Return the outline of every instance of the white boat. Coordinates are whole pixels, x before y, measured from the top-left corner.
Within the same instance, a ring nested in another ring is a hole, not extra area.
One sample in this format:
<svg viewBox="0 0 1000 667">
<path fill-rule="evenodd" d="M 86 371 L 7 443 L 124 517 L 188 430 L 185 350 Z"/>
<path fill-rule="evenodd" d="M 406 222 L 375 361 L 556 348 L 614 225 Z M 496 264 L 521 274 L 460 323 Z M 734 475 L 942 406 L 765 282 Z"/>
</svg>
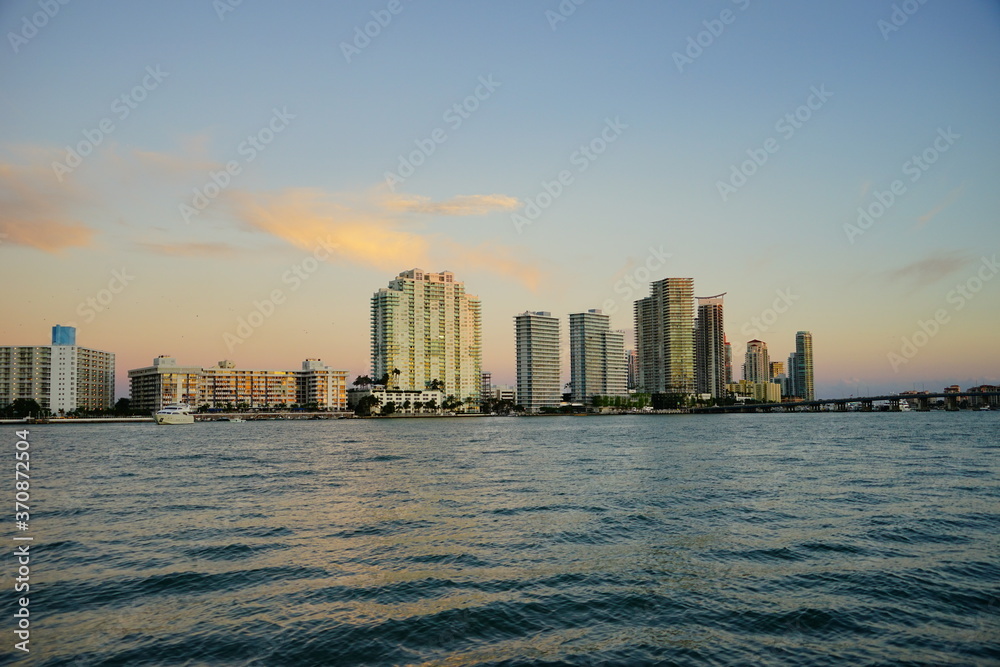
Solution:
<svg viewBox="0 0 1000 667">
<path fill-rule="evenodd" d="M 194 416 L 191 412 L 190 406 L 178 403 L 165 406 L 160 410 L 153 413 L 153 417 L 157 425 L 163 425 L 186 424 L 194 423 Z"/>
</svg>

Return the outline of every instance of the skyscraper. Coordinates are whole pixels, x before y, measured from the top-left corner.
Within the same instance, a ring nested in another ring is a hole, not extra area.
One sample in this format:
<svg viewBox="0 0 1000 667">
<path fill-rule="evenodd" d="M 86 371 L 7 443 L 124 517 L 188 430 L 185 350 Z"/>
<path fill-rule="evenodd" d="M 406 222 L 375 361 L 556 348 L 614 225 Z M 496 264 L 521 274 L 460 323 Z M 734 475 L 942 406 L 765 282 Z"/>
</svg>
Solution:
<svg viewBox="0 0 1000 667">
<path fill-rule="evenodd" d="M 461 400 L 473 399 L 472 405 L 478 404 L 481 384 L 481 305 L 478 297 L 466 294 L 464 283 L 455 281 L 452 272 L 428 273 L 419 268 L 401 273 L 384 288 L 375 293 L 371 300 L 372 372 L 375 380 L 389 375 L 391 384 L 402 389 L 423 390 L 434 380 L 442 381 L 445 394 L 450 394 Z"/>
<path fill-rule="evenodd" d="M 795 351 L 789 354 L 788 363 L 788 369 L 786 383 L 787 388 L 783 390 L 787 397 L 802 398 L 803 394 L 799 387 L 796 377 L 796 370 L 798 366 L 798 355 Z"/>
<path fill-rule="evenodd" d="M 743 366 L 743 379 L 749 382 L 758 383 L 765 383 L 770 381 L 770 363 L 766 343 L 757 339 L 747 342 L 747 347 L 745 355 L 745 362 Z"/>
<path fill-rule="evenodd" d="M 526 312 L 515 316 L 517 396 L 519 404 L 523 406 L 527 412 L 538 412 L 544 407 L 558 407 L 562 399 L 560 371 L 560 339 L 559 320 L 547 312 Z"/>
<path fill-rule="evenodd" d="M 727 338 L 724 344 L 725 350 L 725 380 L 727 385 L 733 383 L 733 363 L 732 346 Z"/>
<path fill-rule="evenodd" d="M 723 311 L 723 293 L 712 297 L 699 297 L 695 331 L 696 377 L 696 389 L 698 393 L 709 394 L 713 397 L 725 397 L 726 371 L 726 348 Z"/>
<path fill-rule="evenodd" d="M 586 403 L 595 395 L 610 396 L 625 396 L 627 383 L 624 350 L 624 333 L 610 329 L 610 317 L 600 310 L 592 309 L 582 313 L 570 314 L 570 341 L 572 401 Z"/>
<path fill-rule="evenodd" d="M 650 296 L 636 301 L 634 307 L 636 339 L 639 362 L 639 384 L 641 389 L 648 392 L 692 394 L 695 390 L 694 316 L 694 301 L 693 278 L 667 278 L 652 283 Z"/>
<path fill-rule="evenodd" d="M 806 400 L 815 400 L 814 382 L 812 332 L 800 331 L 796 334 L 796 351 L 790 359 L 789 373 L 794 380 L 794 385 L 797 395 Z"/>
</svg>

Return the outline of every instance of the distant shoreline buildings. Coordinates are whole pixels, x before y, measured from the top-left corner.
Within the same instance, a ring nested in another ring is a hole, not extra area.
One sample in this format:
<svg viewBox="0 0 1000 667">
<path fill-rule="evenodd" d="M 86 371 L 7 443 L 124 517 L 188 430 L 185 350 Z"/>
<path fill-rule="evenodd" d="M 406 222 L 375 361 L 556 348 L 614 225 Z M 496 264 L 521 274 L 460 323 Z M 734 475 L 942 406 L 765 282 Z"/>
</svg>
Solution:
<svg viewBox="0 0 1000 667">
<path fill-rule="evenodd" d="M 634 301 L 635 346 L 627 351 L 624 331 L 611 329 L 610 317 L 597 308 L 568 314 L 569 381 L 564 390 L 562 370 L 563 342 L 560 320 L 547 311 L 526 311 L 515 316 L 516 388 L 493 386 L 491 373 L 482 371 L 482 305 L 449 270 L 435 273 L 416 268 L 403 271 L 370 297 L 371 376 L 358 376 L 352 396 L 355 401 L 370 395 L 368 405 L 385 413 L 474 412 L 519 406 L 531 414 L 563 408 L 610 408 L 631 406 L 633 394 L 681 406 L 697 403 L 715 405 L 744 401 L 815 400 L 812 332 L 798 330 L 788 362 L 771 362 L 766 342 L 755 339 L 747 342 L 740 381 L 733 378 L 732 346 L 725 333 L 724 294 L 695 298 L 693 277 L 670 277 L 650 282 L 649 295 Z M 331 369 L 318 359 L 306 359 L 297 370 L 242 369 L 226 359 L 211 367 L 178 365 L 175 358 L 161 355 L 150 366 L 128 370 L 132 411 L 157 410 L 173 402 L 217 409 L 280 409 L 294 406 L 336 411 L 349 409 L 347 371 Z M 0 401 L 27 399 L 54 413 L 114 408 L 114 354 L 75 345 L 75 328 L 55 325 L 50 346 L 0 346 Z"/>
<path fill-rule="evenodd" d="M 670 277 L 651 282 L 649 296 L 634 301 L 635 348 L 624 352 L 624 333 L 610 330 L 609 317 L 596 310 L 570 314 L 570 392 L 560 400 L 559 320 L 546 311 L 527 311 L 515 317 L 517 360 L 517 399 L 527 412 L 547 411 L 561 406 L 582 407 L 618 405 L 614 400 L 634 394 L 671 397 L 668 402 L 679 406 L 694 401 L 711 404 L 746 401 L 779 402 L 783 397 L 814 400 L 812 336 L 808 331 L 797 332 L 794 351 L 789 358 L 787 376 L 783 362 L 771 362 L 765 341 L 748 341 L 740 381 L 733 380 L 732 347 L 725 334 L 724 293 L 706 297 L 694 297 L 694 279 Z"/>
</svg>

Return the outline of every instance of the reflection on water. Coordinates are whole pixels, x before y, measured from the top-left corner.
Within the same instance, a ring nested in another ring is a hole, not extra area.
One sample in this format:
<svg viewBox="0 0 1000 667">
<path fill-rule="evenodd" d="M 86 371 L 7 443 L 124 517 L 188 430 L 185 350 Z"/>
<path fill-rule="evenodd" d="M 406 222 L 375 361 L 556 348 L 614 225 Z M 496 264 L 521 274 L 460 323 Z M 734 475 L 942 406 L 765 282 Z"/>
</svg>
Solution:
<svg viewBox="0 0 1000 667">
<path fill-rule="evenodd" d="M 844 664 L 910 660 L 930 664 L 978 664 L 1000 659 L 997 620 L 1000 540 L 997 413 L 754 415 L 515 419 L 511 418 L 248 423 L 237 429 L 213 422 L 175 429 L 138 425 L 39 426 L 33 432 L 36 548 L 32 648 L 38 664 L 342 664 L 688 663 Z"/>
</svg>

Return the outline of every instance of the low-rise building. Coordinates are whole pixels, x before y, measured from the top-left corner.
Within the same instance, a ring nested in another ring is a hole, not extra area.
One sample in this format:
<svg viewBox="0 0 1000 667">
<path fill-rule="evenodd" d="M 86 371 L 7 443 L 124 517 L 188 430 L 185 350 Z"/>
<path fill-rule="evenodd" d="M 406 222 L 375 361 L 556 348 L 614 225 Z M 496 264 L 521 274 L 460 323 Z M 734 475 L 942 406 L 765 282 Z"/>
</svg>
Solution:
<svg viewBox="0 0 1000 667">
<path fill-rule="evenodd" d="M 992 409 L 1000 408 L 1000 396 L 988 396 L 986 397 L 974 397 L 974 404 L 978 407 L 983 407 L 988 406 Z M 985 393 L 992 392 L 1000 392 L 1000 386 L 994 385 L 982 385 L 975 387 L 968 388 L 968 392 L 981 392 Z"/>
<path fill-rule="evenodd" d="M 153 360 L 153 366 L 129 370 L 132 408 L 155 411 L 168 404 L 177 403 L 226 409 L 241 408 L 260 410 L 288 408 L 294 405 L 325 410 L 342 411 L 347 409 L 347 371 L 334 370 L 317 359 L 306 359 L 299 370 L 266 370 L 237 368 L 232 360 L 224 360 L 212 367 L 178 366 L 175 358 L 162 355 Z"/>
<path fill-rule="evenodd" d="M 733 394 L 738 398 L 749 399 L 765 403 L 777 403 L 781 402 L 781 386 L 773 382 L 753 382 L 745 380 L 735 383 L 727 384 L 727 391 Z"/>
<path fill-rule="evenodd" d="M 421 414 L 440 413 L 447 397 L 441 390 L 433 390 L 389 389 L 381 387 L 360 389 L 352 389 L 348 391 L 349 407 L 354 410 L 364 396 L 373 396 L 378 402 L 376 406 L 371 409 L 373 413 L 381 412 L 387 404 L 392 403 L 396 414 Z"/>
</svg>

